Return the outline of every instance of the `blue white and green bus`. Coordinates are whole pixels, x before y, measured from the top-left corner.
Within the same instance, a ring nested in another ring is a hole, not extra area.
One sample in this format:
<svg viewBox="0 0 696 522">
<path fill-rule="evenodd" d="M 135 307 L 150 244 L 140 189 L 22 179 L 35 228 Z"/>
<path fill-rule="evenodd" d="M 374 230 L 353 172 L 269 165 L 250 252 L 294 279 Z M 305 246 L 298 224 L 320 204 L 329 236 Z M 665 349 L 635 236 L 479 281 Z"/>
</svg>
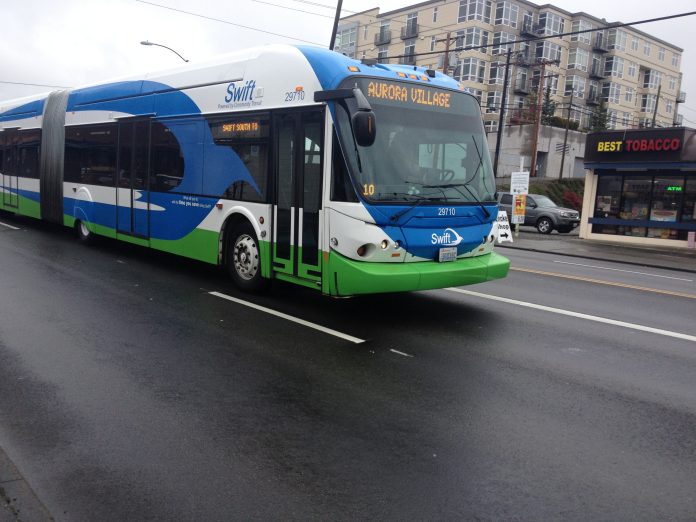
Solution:
<svg viewBox="0 0 696 522">
<path fill-rule="evenodd" d="M 256 290 L 272 279 L 300 284 L 333 296 L 429 289 L 474 284 L 506 276 L 510 262 L 492 250 L 497 237 L 495 183 L 477 99 L 461 91 L 453 79 L 431 70 L 411 66 L 361 62 L 321 48 L 277 45 L 261 47 L 227 55 L 205 63 L 0 103 L 1 210 L 72 227 L 81 241 L 104 236 L 226 267 L 235 283 L 244 290 Z"/>
</svg>

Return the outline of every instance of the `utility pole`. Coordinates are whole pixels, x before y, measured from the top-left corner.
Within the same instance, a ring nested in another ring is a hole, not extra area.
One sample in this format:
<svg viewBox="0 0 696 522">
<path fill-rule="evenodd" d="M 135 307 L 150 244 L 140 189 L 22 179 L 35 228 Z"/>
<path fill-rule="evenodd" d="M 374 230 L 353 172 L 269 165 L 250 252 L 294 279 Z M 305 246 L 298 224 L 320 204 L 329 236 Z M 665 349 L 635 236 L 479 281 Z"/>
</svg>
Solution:
<svg viewBox="0 0 696 522">
<path fill-rule="evenodd" d="M 446 38 L 445 53 L 443 61 L 443 74 L 447 75 L 447 71 L 449 67 L 449 56 L 450 42 L 451 32 L 448 32 Z"/>
<path fill-rule="evenodd" d="M 496 148 L 493 167 L 494 173 L 494 177 L 498 177 L 498 165 L 502 141 L 502 136 L 504 128 L 504 123 L 505 109 L 507 101 L 507 96 L 510 64 L 511 60 L 512 48 L 509 48 L 507 54 L 506 64 L 505 68 L 503 90 L 501 101 L 501 105 L 499 117 L 497 137 L 496 140 Z"/>
<path fill-rule="evenodd" d="M 532 140 L 532 156 L 530 170 L 530 177 L 535 177 L 537 173 L 536 167 L 538 151 L 537 152 L 538 144 L 538 138 L 541 116 L 542 98 L 542 94 L 544 90 L 544 82 L 546 61 L 541 61 L 540 77 L 537 95 L 537 105 L 535 109 L 536 115 Z"/>
<path fill-rule="evenodd" d="M 333 27 L 329 49 L 334 50 L 337 31 L 341 11 L 342 7 L 342 0 L 338 0 L 335 17 Z"/>
<path fill-rule="evenodd" d="M 565 127 L 565 131 L 564 138 L 561 163 L 559 173 L 559 180 L 562 179 L 564 165 L 566 153 L 567 139 L 568 137 L 570 118 L 573 105 L 574 90 L 572 88 L 568 110 L 568 114 Z"/>
<path fill-rule="evenodd" d="M 661 91 L 661 83 L 658 87 L 658 90 L 655 102 L 655 106 L 653 111 L 652 122 L 652 127 L 654 128 L 656 124 L 656 119 L 658 107 Z"/>
</svg>

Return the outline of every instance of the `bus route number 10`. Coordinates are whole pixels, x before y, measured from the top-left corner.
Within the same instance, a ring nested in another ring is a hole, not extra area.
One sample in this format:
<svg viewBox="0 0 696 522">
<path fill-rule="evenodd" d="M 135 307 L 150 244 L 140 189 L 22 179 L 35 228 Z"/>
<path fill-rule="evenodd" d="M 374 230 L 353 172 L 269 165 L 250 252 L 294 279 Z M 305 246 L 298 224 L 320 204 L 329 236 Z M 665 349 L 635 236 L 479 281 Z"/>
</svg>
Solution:
<svg viewBox="0 0 696 522">
<path fill-rule="evenodd" d="M 375 194 L 375 185 L 373 184 L 363 184 L 363 196 L 371 196 Z"/>
</svg>

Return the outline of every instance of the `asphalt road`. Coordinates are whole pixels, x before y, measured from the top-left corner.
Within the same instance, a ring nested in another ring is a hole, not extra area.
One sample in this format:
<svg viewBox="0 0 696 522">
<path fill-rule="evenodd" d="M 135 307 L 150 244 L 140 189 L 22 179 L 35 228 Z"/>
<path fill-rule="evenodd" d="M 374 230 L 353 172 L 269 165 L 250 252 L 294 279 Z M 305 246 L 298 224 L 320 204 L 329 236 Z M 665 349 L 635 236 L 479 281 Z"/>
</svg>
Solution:
<svg viewBox="0 0 696 522">
<path fill-rule="evenodd" d="M 51 515 L 58 521 L 187 520 L 694 520 L 696 501 L 696 275 L 505 249 L 514 266 L 508 279 L 462 289 L 332 300 L 295 286 L 277 284 L 269 295 L 251 296 L 238 292 L 216 268 L 106 240 L 85 248 L 66 231 L 29 220 L 1 217 L 0 233 L 0 444 Z M 304 324 L 251 307 L 250 303 L 309 322 Z"/>
</svg>

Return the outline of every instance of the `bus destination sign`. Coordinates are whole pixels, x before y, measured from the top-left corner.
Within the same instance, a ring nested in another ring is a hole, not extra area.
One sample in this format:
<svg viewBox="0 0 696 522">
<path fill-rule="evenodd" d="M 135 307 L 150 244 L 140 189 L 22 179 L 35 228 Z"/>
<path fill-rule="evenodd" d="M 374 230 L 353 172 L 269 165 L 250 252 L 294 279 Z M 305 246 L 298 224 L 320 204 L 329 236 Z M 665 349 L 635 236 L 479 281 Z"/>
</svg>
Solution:
<svg viewBox="0 0 696 522">
<path fill-rule="evenodd" d="M 431 107 L 440 108 L 450 108 L 451 98 L 451 93 L 418 85 L 410 85 L 378 81 L 369 81 L 367 88 L 367 94 L 368 98 L 374 98 L 396 102 L 409 103 Z"/>
</svg>

